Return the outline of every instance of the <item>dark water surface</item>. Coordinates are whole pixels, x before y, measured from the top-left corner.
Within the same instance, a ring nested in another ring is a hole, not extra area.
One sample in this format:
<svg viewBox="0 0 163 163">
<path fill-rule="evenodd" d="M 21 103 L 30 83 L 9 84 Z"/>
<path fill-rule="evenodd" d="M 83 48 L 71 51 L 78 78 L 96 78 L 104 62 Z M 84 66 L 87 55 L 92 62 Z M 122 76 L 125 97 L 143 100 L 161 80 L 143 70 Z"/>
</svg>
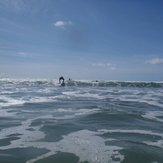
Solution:
<svg viewBox="0 0 163 163">
<path fill-rule="evenodd" d="M 67 83 L 65 87 L 59 86 L 56 81 L 48 80 L 20 80 L 0 79 L 0 163 L 80 163 L 163 163 L 163 83 L 147 82 L 97 82 L 81 81 L 75 82 L 71 81 Z"/>
</svg>

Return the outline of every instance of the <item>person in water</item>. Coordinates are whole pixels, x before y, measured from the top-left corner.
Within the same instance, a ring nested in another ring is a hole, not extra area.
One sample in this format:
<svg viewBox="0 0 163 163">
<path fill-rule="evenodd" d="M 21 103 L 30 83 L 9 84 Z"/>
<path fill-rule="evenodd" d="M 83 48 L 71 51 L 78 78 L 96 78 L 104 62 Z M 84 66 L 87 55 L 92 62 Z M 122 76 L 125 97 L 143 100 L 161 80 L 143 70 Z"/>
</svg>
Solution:
<svg viewBox="0 0 163 163">
<path fill-rule="evenodd" d="M 62 85 L 66 84 L 64 82 L 64 80 L 65 80 L 63 76 L 62 75 L 59 79 L 59 83 Z"/>
</svg>

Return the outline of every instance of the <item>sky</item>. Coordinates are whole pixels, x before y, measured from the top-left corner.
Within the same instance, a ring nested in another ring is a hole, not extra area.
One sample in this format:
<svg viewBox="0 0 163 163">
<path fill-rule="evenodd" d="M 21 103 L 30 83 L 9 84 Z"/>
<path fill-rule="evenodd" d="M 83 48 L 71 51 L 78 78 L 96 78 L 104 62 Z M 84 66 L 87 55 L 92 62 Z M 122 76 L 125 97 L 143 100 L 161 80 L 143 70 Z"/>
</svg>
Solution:
<svg viewBox="0 0 163 163">
<path fill-rule="evenodd" d="M 66 78 L 92 80 L 108 80 L 151 81 L 163 81 L 163 0 L 0 0 L 0 77 L 21 78 L 39 78 L 58 79 L 61 75 Z"/>
</svg>

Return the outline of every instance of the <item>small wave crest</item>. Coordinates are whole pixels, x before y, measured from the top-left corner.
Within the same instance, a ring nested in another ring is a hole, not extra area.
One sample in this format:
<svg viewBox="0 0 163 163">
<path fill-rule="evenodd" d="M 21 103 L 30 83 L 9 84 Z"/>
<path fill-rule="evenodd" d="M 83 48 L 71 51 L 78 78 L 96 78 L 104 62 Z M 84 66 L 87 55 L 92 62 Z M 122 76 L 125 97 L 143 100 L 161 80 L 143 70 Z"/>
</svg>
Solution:
<svg viewBox="0 0 163 163">
<path fill-rule="evenodd" d="M 70 81 L 68 80 L 64 83 L 66 83 L 66 86 L 70 86 L 89 87 L 93 86 L 100 87 L 129 87 L 146 88 L 159 88 L 163 87 L 163 82 L 153 82 L 135 81 L 98 81 L 78 80 L 72 80 Z M 60 85 L 56 79 L 52 80 L 44 79 L 0 79 L 0 84 L 16 84 L 30 86 L 37 86 L 42 85 L 46 86 L 51 85 L 56 86 L 60 86 Z"/>
</svg>

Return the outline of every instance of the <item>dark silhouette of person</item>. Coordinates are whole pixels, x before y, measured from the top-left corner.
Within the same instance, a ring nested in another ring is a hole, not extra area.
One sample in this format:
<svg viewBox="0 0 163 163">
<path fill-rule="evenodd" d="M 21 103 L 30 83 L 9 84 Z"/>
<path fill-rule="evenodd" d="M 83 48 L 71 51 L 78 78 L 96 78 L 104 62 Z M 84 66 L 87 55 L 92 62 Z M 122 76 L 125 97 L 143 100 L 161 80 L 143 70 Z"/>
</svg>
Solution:
<svg viewBox="0 0 163 163">
<path fill-rule="evenodd" d="M 64 81 L 65 80 L 63 76 L 62 75 L 59 79 L 59 83 L 63 85 L 65 84 Z"/>
</svg>

